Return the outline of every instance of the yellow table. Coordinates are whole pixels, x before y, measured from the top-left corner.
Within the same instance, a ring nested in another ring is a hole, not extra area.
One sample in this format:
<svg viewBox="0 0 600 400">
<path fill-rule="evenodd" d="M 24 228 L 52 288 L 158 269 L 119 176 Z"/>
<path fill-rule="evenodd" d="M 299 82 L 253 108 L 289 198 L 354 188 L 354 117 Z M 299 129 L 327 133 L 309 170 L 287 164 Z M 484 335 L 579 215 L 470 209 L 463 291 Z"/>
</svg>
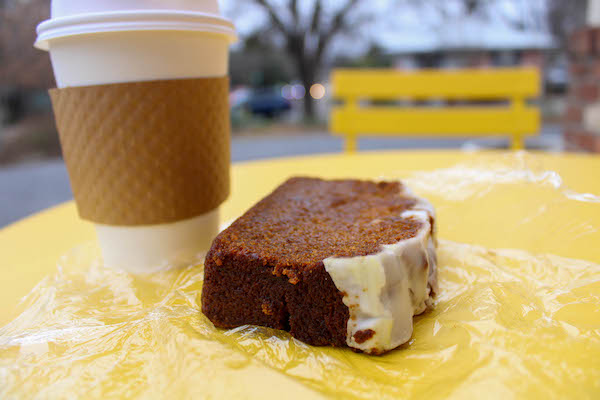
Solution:
<svg viewBox="0 0 600 400">
<path fill-rule="evenodd" d="M 474 244 L 493 249 L 519 249 L 535 254 L 548 254 L 600 264 L 600 157 L 587 155 L 492 152 L 472 153 L 451 151 L 447 152 L 383 152 L 348 155 L 330 155 L 280 159 L 234 164 L 232 174 L 232 194 L 223 207 L 223 220 L 232 220 L 288 177 L 294 175 L 306 175 L 326 177 L 390 178 L 406 178 L 415 191 L 429 198 L 434 204 L 438 213 L 438 237 L 444 241 Z M 41 279 L 55 273 L 58 259 L 77 244 L 94 240 L 93 225 L 78 219 L 74 204 L 70 202 L 29 217 L 0 231 L 0 265 L 3 271 L 0 286 L 0 327 L 14 319 L 23 307 L 16 305 Z M 289 394 L 320 396 L 328 392 L 324 389 L 317 393 L 312 385 L 304 385 L 284 374 L 280 374 L 271 365 L 268 369 L 259 361 L 236 375 L 234 366 L 228 373 L 219 376 L 224 385 L 222 394 L 255 396 Z M 244 387 L 243 392 L 233 382 Z"/>
</svg>

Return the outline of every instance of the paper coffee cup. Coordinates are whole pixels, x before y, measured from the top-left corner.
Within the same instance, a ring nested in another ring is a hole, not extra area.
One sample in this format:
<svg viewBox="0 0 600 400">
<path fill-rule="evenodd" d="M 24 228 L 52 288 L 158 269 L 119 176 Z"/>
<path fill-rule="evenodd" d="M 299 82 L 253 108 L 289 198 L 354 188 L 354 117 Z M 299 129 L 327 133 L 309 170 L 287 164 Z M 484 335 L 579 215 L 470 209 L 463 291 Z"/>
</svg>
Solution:
<svg viewBox="0 0 600 400">
<path fill-rule="evenodd" d="M 154 81 L 226 77 L 228 72 L 228 46 L 236 38 L 233 24 L 220 16 L 216 0 L 53 0 L 52 5 L 52 18 L 38 25 L 38 38 L 34 46 L 49 51 L 58 88 L 67 88 Z M 105 264 L 137 273 L 151 272 L 167 267 L 191 262 L 208 249 L 219 228 L 219 207 L 189 218 L 157 224 L 116 225 L 96 223 L 96 229 Z"/>
</svg>

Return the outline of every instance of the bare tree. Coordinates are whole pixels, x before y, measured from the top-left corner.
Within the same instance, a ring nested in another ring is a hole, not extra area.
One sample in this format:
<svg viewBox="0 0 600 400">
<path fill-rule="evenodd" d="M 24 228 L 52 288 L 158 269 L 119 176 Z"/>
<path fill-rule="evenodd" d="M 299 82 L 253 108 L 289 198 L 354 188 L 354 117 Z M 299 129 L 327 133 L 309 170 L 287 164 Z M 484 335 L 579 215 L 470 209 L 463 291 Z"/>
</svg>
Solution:
<svg viewBox="0 0 600 400">
<path fill-rule="evenodd" d="M 571 0 L 567 1 L 561 0 L 548 0 L 548 20 L 550 29 L 560 45 L 565 49 L 567 45 L 567 39 L 570 33 L 579 28 L 585 25 L 586 14 L 588 2 L 587 0 Z"/>
<path fill-rule="evenodd" d="M 3 116 L 3 122 L 13 122 L 21 118 L 26 111 L 25 103 L 28 93 L 36 90 L 45 89 L 54 85 L 54 80 L 50 63 L 49 56 L 44 52 L 33 48 L 33 43 L 36 37 L 36 24 L 48 17 L 50 8 L 50 0 L 0 0 L 0 112 Z"/>
<path fill-rule="evenodd" d="M 314 105 L 312 97 L 308 95 L 311 86 L 316 80 L 324 64 L 326 54 L 330 49 L 332 43 L 336 37 L 349 31 L 359 20 L 351 18 L 358 6 L 363 0 L 347 0 L 339 2 L 338 8 L 332 9 L 326 0 L 314 0 L 308 9 L 304 6 L 309 2 L 300 2 L 296 0 L 286 0 L 278 2 L 274 0 L 248 0 L 268 14 L 269 28 L 281 38 L 285 50 L 294 62 L 299 77 L 307 93 L 304 99 L 305 117 L 314 117 Z"/>
<path fill-rule="evenodd" d="M 47 53 L 38 50 L 32 47 L 36 37 L 36 25 L 49 16 L 50 0 L 31 0 L 27 1 L 11 0 L 0 0 L 0 85 L 20 89 L 45 89 L 55 84 L 52 71 Z"/>
</svg>

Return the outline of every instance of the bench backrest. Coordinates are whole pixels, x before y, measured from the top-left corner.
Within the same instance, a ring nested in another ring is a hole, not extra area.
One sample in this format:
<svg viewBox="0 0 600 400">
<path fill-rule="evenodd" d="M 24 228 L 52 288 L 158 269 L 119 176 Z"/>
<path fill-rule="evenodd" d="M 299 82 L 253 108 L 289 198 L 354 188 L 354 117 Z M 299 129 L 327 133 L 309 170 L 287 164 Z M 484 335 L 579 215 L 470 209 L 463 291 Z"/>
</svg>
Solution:
<svg viewBox="0 0 600 400">
<path fill-rule="evenodd" d="M 513 149 L 523 148 L 524 136 L 538 133 L 540 125 L 540 116 L 538 108 L 525 104 L 528 98 L 537 97 L 541 92 L 539 71 L 535 68 L 516 68 L 441 70 L 421 70 L 410 72 L 382 69 L 336 69 L 332 74 L 333 97 L 343 100 L 343 105 L 333 108 L 330 120 L 330 131 L 346 137 L 346 151 L 356 151 L 357 135 L 368 135 L 484 136 L 495 135 L 510 135 Z M 432 100 L 469 100 L 471 105 L 463 106 L 452 105 L 420 107 L 379 106 L 373 105 L 361 106 L 361 100 L 392 101 L 404 99 L 413 101 Z M 475 101 L 499 101 L 507 101 L 505 105 L 485 106 L 471 103 Z"/>
</svg>

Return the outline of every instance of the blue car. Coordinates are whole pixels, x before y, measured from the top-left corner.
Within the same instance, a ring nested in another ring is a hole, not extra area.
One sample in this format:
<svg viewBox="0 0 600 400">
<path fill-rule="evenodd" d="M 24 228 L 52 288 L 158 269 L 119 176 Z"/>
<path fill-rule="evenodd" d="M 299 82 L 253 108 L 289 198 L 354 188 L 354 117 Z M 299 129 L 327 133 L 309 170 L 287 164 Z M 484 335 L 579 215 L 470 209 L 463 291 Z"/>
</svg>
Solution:
<svg viewBox="0 0 600 400">
<path fill-rule="evenodd" d="M 281 113 L 291 110 L 291 103 L 281 95 L 281 91 L 276 89 L 266 88 L 264 89 L 257 89 L 252 92 L 246 103 L 246 107 L 252 114 L 259 115 L 269 118 L 272 118 L 281 114 Z"/>
</svg>

